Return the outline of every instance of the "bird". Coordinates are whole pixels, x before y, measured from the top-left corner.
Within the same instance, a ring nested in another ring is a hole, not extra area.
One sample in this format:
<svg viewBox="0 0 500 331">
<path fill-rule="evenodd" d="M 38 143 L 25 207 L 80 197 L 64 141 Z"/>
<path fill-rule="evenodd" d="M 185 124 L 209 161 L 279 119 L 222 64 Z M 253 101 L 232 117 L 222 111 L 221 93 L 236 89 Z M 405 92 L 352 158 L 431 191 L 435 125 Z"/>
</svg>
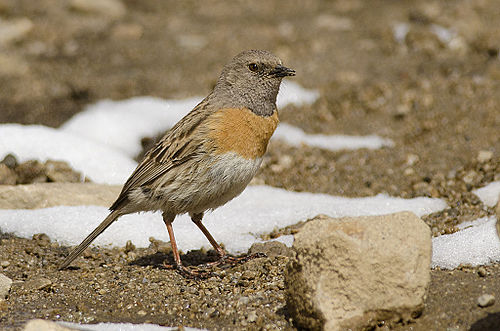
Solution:
<svg viewBox="0 0 500 331">
<path fill-rule="evenodd" d="M 260 167 L 270 139 L 279 122 L 276 100 L 282 79 L 288 76 L 295 76 L 295 70 L 285 67 L 279 57 L 266 50 L 246 50 L 237 55 L 225 65 L 212 91 L 184 117 L 171 128 L 145 155 L 124 185 L 117 199 L 111 206 L 109 215 L 75 248 L 71 252 L 59 266 L 60 270 L 67 267 L 104 231 L 121 216 L 133 213 L 152 211 L 160 211 L 168 233 L 175 263 L 174 267 L 183 275 L 192 276 L 197 273 L 182 264 L 175 238 L 172 223 L 177 215 L 188 214 L 193 222 L 204 234 L 218 255 L 220 264 L 232 258 L 217 242 L 202 223 L 204 213 L 218 208 L 242 193 Z"/>
</svg>

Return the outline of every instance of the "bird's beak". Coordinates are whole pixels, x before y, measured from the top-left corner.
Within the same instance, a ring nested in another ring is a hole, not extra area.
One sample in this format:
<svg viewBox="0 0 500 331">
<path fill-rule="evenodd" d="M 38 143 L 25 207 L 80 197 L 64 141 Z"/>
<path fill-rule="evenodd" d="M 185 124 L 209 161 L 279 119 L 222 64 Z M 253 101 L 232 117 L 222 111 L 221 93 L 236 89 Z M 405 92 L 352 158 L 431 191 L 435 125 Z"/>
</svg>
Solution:
<svg viewBox="0 0 500 331">
<path fill-rule="evenodd" d="M 268 74 L 273 77 L 278 77 L 295 76 L 295 70 L 279 65 L 278 65 Z"/>
</svg>

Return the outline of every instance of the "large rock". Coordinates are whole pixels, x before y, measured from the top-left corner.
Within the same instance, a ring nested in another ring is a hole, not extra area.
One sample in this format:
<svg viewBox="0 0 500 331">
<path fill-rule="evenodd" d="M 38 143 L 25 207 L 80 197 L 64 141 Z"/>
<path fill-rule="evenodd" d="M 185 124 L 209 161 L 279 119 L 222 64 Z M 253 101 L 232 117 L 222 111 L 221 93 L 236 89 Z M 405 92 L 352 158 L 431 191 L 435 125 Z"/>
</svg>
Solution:
<svg viewBox="0 0 500 331">
<path fill-rule="evenodd" d="M 0 300 L 6 298 L 9 293 L 10 290 L 12 285 L 12 280 L 6 276 L 0 273 Z"/>
<path fill-rule="evenodd" d="M 295 238 L 293 246 L 296 256 L 288 265 L 285 278 L 287 286 L 287 304 L 292 315 L 297 324 L 308 329 L 340 330 L 368 328 L 383 320 L 406 321 L 421 314 L 424 306 L 424 299 L 430 279 L 431 247 L 431 233 L 429 227 L 419 218 L 409 211 L 388 215 L 333 219 L 326 216 L 319 216 L 304 225 Z"/>
<path fill-rule="evenodd" d="M 27 209 L 46 208 L 61 205 L 69 206 L 84 205 L 91 205 L 110 206 L 118 196 L 122 186 L 113 186 L 90 183 L 37 183 L 35 184 L 9 186 L 11 185 L 0 185 L 0 209 Z"/>
</svg>

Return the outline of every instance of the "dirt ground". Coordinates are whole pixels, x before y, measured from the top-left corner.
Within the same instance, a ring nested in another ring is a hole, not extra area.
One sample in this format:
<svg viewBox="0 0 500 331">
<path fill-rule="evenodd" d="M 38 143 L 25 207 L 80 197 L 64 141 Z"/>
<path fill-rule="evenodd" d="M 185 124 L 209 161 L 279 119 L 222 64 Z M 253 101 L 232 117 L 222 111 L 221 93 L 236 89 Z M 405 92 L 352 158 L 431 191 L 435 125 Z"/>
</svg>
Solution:
<svg viewBox="0 0 500 331">
<path fill-rule="evenodd" d="M 405 1 L 242 1 L 123 1 L 126 10 L 85 11 L 64 0 L 0 0 L 0 121 L 58 127 L 87 104 L 106 98 L 123 99 L 138 95 L 178 98 L 207 94 L 213 86 L 224 63 L 243 49 L 268 49 L 297 71 L 296 83 L 321 91 L 320 99 L 311 106 L 288 106 L 280 111 L 281 120 L 312 133 L 378 135 L 394 140 L 395 147 L 372 150 L 330 152 L 308 147 L 296 148 L 272 141 L 256 181 L 291 190 L 317 192 L 354 197 L 384 193 L 401 197 L 431 196 L 447 200 L 449 209 L 424 217 L 435 236 L 455 231 L 455 224 L 494 214 L 470 191 L 500 178 L 500 30 L 498 22 L 500 11 L 497 0 Z M 55 267 L 68 250 L 42 236 L 28 240 L 2 234 L 0 245 L 0 271 L 15 281 L 10 297 L 0 305 L 0 328 L 19 329 L 27 319 L 41 318 L 92 323 L 106 321 L 147 322 L 170 326 L 188 326 L 212 329 L 296 329 L 286 309 L 283 272 L 288 257 L 274 256 L 254 260 L 244 265 L 219 271 L 207 281 L 187 280 L 160 265 L 164 258 L 173 259 L 162 243 L 146 249 L 92 249 L 73 269 L 57 272 Z M 434 270 L 423 315 L 406 325 L 392 321 L 379 324 L 378 329 L 413 330 L 500 330 L 500 303 L 480 309 L 476 300 L 482 293 L 493 294 L 500 302 L 500 264 L 480 269 L 463 267 L 453 271 Z M 26 28 L 10 40 L 1 33 L 4 22 L 17 22 Z M 193 264 L 212 259 L 213 252 L 190 252 L 182 258 Z"/>
</svg>

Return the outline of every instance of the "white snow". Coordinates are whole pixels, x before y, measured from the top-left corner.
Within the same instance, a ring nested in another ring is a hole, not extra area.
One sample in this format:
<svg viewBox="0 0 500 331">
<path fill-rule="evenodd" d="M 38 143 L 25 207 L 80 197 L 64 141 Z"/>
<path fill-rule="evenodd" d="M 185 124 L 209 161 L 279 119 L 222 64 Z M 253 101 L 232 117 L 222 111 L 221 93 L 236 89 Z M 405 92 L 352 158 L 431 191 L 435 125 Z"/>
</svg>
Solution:
<svg viewBox="0 0 500 331">
<path fill-rule="evenodd" d="M 153 324 L 143 323 L 145 324 L 119 323 L 109 323 L 87 324 L 81 324 L 61 321 L 56 323 L 66 327 L 84 331 L 170 331 L 179 330 L 179 327 L 165 327 Z M 183 327 L 182 330 L 190 331 L 203 330 L 199 329 L 187 327 Z"/>
<path fill-rule="evenodd" d="M 312 104 L 318 99 L 320 95 L 317 90 L 311 90 L 303 88 L 299 84 L 292 81 L 287 80 L 283 80 L 277 98 L 277 107 L 282 108 L 290 104 L 299 106 L 304 105 Z"/>
<path fill-rule="evenodd" d="M 461 264 L 475 266 L 489 264 L 495 262 L 500 262 L 500 240 L 495 225 L 497 221 L 495 216 L 481 218 L 472 222 L 465 222 L 459 225 L 460 231 L 449 235 L 443 235 L 433 239 L 433 251 L 432 266 L 447 269 L 453 269 Z M 500 191 L 500 180 L 489 184 L 482 188 L 473 191 L 482 201 L 487 207 L 494 207 L 498 202 Z"/>
<path fill-rule="evenodd" d="M 237 198 L 212 213 L 207 214 L 203 222 L 218 242 L 223 242 L 228 251 L 232 253 L 246 252 L 253 243 L 261 241 L 259 235 L 270 232 L 274 229 L 288 226 L 315 216 L 321 213 L 334 217 L 387 214 L 405 210 L 409 210 L 420 216 L 441 210 L 446 207 L 446 203 L 439 199 L 424 198 L 404 199 L 381 195 L 363 198 L 350 198 L 338 197 L 322 194 L 292 192 L 267 186 L 250 186 Z M 11 232 L 19 236 L 28 238 L 37 233 L 45 233 L 52 239 L 66 245 L 76 245 L 104 219 L 108 212 L 106 208 L 94 206 L 80 206 L 76 207 L 60 206 L 51 208 L 32 210 L 0 210 L 0 228 L 5 232 Z M 167 231 L 159 213 L 145 213 L 124 216 L 108 228 L 95 242 L 100 245 L 124 246 L 127 240 L 131 240 L 137 247 L 147 247 L 151 236 L 161 240 L 168 241 Z M 210 246 L 207 240 L 185 214 L 174 221 L 174 229 L 179 248 L 185 251 Z M 290 239 L 282 238 L 290 244 Z"/>
<path fill-rule="evenodd" d="M 461 264 L 475 266 L 488 264 L 500 261 L 500 241 L 495 228 L 496 217 L 485 217 L 472 222 L 468 222 L 460 224 L 461 230 L 453 234 L 440 236 L 433 239 L 433 246 L 432 267 L 440 267 L 446 269 L 451 269 L 455 268 Z"/>
<path fill-rule="evenodd" d="M 0 128 L 0 159 L 9 153 L 13 153 L 21 163 L 30 159 L 37 159 L 43 162 L 49 159 L 67 161 L 71 167 L 98 183 L 121 184 L 127 179 L 136 166 L 136 162 L 121 152 L 98 143 L 51 128 L 39 125 L 2 124 Z"/>
<path fill-rule="evenodd" d="M 165 131 L 176 123 L 200 102 L 202 98 L 198 97 L 181 100 L 167 100 L 151 97 L 135 97 L 130 99 L 120 101 L 104 100 L 89 106 L 83 111 L 75 115 L 61 127 L 63 131 L 79 135 L 107 145 L 122 151 L 130 157 L 134 157 L 142 150 L 141 141 L 143 137 L 156 135 Z"/>
<path fill-rule="evenodd" d="M 493 207 L 498 203 L 500 195 L 500 181 L 495 181 L 481 188 L 472 191 L 472 194 L 473 193 L 478 196 L 485 205 L 489 207 Z"/>
<path fill-rule="evenodd" d="M 348 149 L 350 150 L 362 148 L 373 149 L 378 149 L 384 146 L 393 147 L 394 145 L 392 140 L 379 137 L 375 135 L 365 136 L 330 135 L 318 134 L 307 134 L 301 129 L 282 122 L 276 130 L 273 136 L 274 139 L 280 139 L 293 146 L 299 147 L 303 144 L 324 149 L 335 151 Z"/>
</svg>

